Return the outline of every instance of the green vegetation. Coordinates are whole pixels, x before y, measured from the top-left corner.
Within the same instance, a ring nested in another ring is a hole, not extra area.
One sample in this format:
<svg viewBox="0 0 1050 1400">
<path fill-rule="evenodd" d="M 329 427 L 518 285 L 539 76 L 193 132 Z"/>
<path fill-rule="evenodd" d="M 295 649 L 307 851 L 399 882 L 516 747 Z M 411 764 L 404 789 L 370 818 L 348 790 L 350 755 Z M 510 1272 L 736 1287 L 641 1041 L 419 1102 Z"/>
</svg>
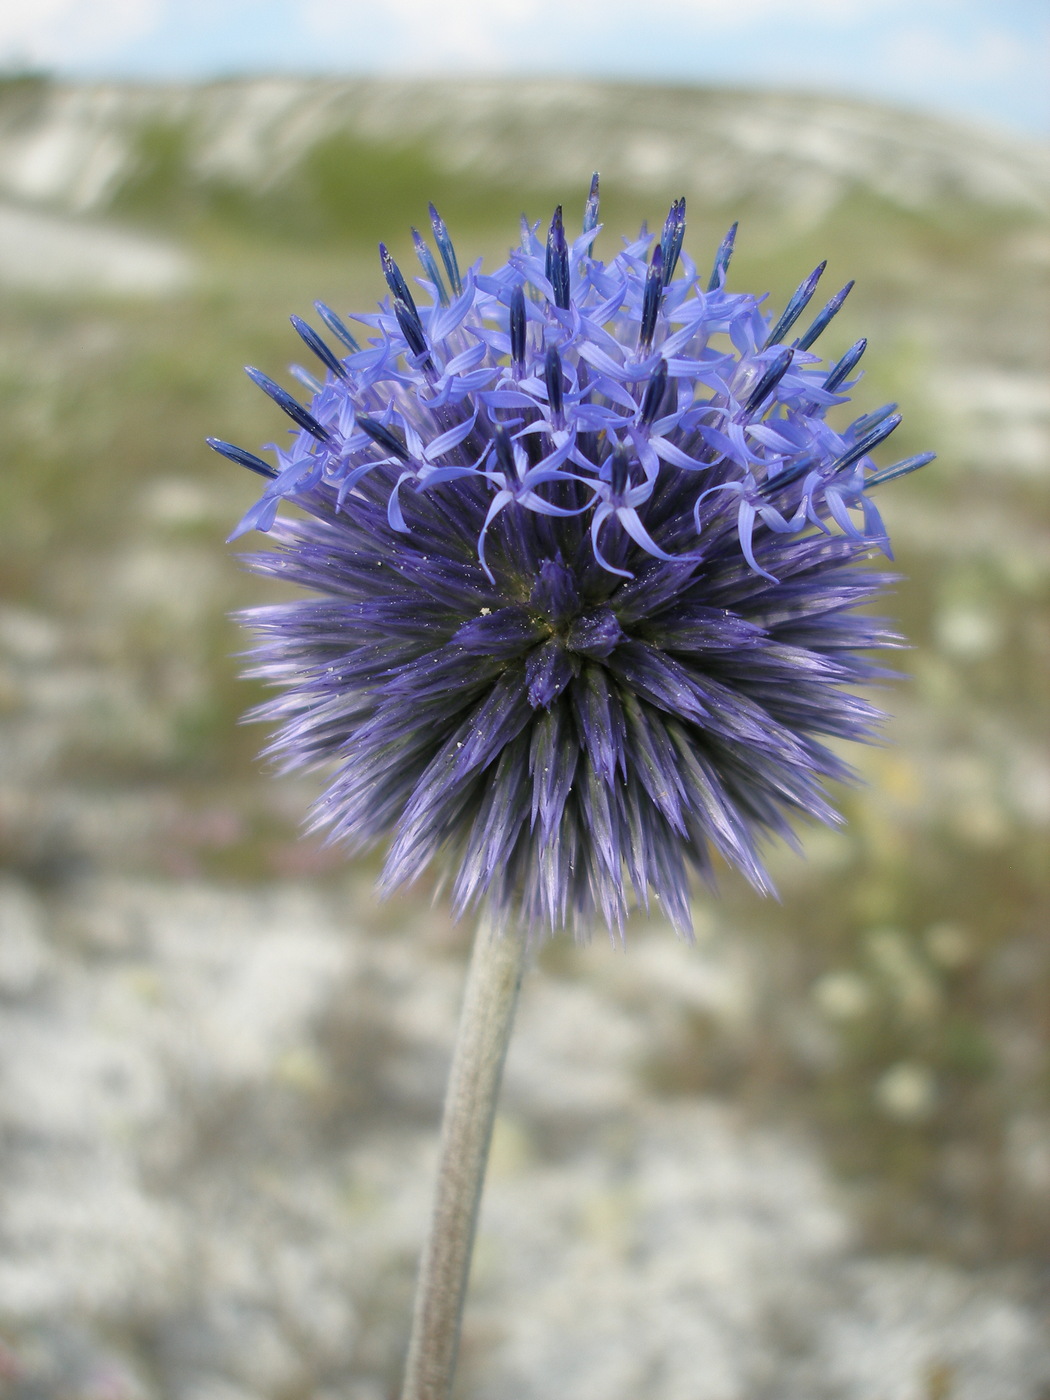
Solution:
<svg viewBox="0 0 1050 1400">
<path fill-rule="evenodd" d="M 520 185 L 449 173 L 422 142 L 389 144 L 367 141 L 345 130 L 321 137 L 292 168 L 256 190 L 220 177 L 197 175 L 192 160 L 196 136 L 192 119 L 179 122 L 146 121 L 132 135 L 133 158 L 128 172 L 112 195 L 111 211 L 143 224 L 192 232 L 226 232 L 276 245 L 362 248 L 406 234 L 411 225 L 428 228 L 427 204 L 434 200 L 451 226 L 472 229 L 474 236 L 507 238 L 522 213 Z M 558 201 L 552 192 L 531 190 L 538 211 Z"/>
</svg>

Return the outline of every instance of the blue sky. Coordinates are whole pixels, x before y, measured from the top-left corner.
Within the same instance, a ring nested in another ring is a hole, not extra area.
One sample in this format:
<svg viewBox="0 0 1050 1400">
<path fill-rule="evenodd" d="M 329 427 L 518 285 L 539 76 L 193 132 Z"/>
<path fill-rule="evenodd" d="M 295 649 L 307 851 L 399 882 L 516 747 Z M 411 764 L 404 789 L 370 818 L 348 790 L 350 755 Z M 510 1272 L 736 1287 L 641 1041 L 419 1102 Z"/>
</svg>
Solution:
<svg viewBox="0 0 1050 1400">
<path fill-rule="evenodd" d="M 42 66 L 68 76 L 184 79 L 272 71 L 386 74 L 561 74 L 656 81 L 798 87 L 874 97 L 1008 127 L 1035 136 L 1050 136 L 1050 7 L 1045 0 L 658 0 L 646 17 L 638 0 L 307 0 L 0 0 L 0 65 Z"/>
</svg>

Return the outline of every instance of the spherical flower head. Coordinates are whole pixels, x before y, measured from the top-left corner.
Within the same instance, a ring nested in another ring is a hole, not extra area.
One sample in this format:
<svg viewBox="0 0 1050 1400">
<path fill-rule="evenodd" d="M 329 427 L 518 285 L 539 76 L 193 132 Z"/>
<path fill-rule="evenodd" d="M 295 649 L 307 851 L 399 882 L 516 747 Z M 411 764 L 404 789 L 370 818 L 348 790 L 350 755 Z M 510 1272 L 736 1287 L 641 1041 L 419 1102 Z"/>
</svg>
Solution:
<svg viewBox="0 0 1050 1400">
<path fill-rule="evenodd" d="M 523 221 L 520 247 L 495 272 L 461 271 L 445 225 L 432 208 L 434 247 L 413 233 L 422 272 L 413 290 L 384 246 L 379 250 L 389 295 L 376 314 L 356 316 L 364 346 L 330 308 L 316 304 L 327 337 L 293 317 L 324 378 L 294 369 L 313 394 L 307 408 L 258 370 L 247 371 L 295 424 L 276 464 L 214 439 L 215 449 L 269 480 L 236 532 L 267 530 L 276 547 L 249 557 L 254 571 L 301 585 L 313 596 L 244 613 L 258 637 L 252 672 L 281 691 L 254 714 L 279 726 L 269 750 L 286 769 L 323 768 L 329 777 L 312 822 L 354 850 L 389 842 L 381 886 L 389 890 L 438 862 L 448 874 L 456 912 L 479 902 L 537 932 L 603 923 L 620 930 L 630 904 L 654 895 L 677 928 L 689 929 L 689 871 L 711 878 L 716 855 L 768 890 L 758 848 L 769 834 L 791 839 L 795 814 L 835 822 L 823 782 L 850 775 L 825 738 L 869 739 L 880 715 L 849 687 L 885 673 L 862 654 L 897 640 L 880 620 L 859 612 L 887 577 L 860 564 L 889 542 L 869 490 L 930 460 L 927 454 L 878 471 L 868 454 L 900 422 L 891 404 L 836 432 L 825 414 L 846 401 L 863 340 L 830 368 L 810 348 L 850 291 L 847 285 L 789 342 L 817 287 L 818 267 L 773 322 L 757 296 L 726 290 L 734 227 L 702 280 L 684 248 L 685 200 L 674 203 L 659 239 L 644 231 L 607 265 L 594 256 L 599 194 L 594 180 L 580 235 L 570 241 L 559 209 L 545 234 Z"/>
</svg>

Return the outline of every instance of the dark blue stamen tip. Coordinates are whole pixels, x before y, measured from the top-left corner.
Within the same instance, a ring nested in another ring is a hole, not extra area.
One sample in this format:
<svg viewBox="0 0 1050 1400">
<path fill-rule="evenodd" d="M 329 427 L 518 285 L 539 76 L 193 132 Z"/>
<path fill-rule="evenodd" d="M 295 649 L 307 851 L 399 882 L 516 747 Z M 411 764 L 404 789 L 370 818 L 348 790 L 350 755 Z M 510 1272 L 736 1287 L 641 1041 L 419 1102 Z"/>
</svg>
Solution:
<svg viewBox="0 0 1050 1400">
<path fill-rule="evenodd" d="M 830 392 L 834 392 L 849 376 L 860 360 L 867 346 L 866 338 L 862 338 L 855 343 L 842 357 L 829 372 L 824 382 L 823 387 Z"/>
<path fill-rule="evenodd" d="M 511 359 L 514 375 L 519 378 L 524 374 L 526 349 L 526 314 L 524 292 L 522 286 L 518 284 L 511 293 L 510 308 L 510 333 Z"/>
<path fill-rule="evenodd" d="M 563 391 L 561 358 L 556 346 L 551 346 L 546 350 L 544 373 L 552 424 L 557 428 L 563 427 Z"/>
<path fill-rule="evenodd" d="M 911 473 L 927 465 L 935 459 L 936 453 L 928 452 L 907 458 L 893 465 L 878 472 L 866 481 L 865 487 L 875 486 Z"/>
<path fill-rule="evenodd" d="M 672 204 L 663 229 L 661 240 L 661 249 L 663 260 L 663 277 L 664 287 L 669 284 L 676 268 L 684 241 L 686 201 L 684 196 Z"/>
<path fill-rule="evenodd" d="M 429 210 L 433 232 L 453 296 L 459 296 L 462 291 L 462 283 L 455 251 L 445 223 L 431 202 Z"/>
<path fill-rule="evenodd" d="M 748 415 L 756 411 L 767 397 L 781 381 L 791 364 L 794 353 L 793 348 L 787 348 L 780 353 L 767 367 L 751 391 L 743 406 L 744 415 Z"/>
<path fill-rule="evenodd" d="M 733 251 L 739 223 L 734 222 L 722 241 L 716 254 L 711 275 L 707 287 L 708 292 L 720 289 L 725 281 Z"/>
<path fill-rule="evenodd" d="M 409 308 L 413 316 L 418 320 L 418 315 L 411 292 L 398 266 L 383 243 L 379 243 L 379 249 L 382 267 L 387 284 L 393 297 L 402 302 Z"/>
<path fill-rule="evenodd" d="M 837 314 L 855 284 L 851 279 L 842 289 L 831 298 L 815 319 L 810 327 L 798 342 L 798 349 L 807 350 L 823 332 Z"/>
<path fill-rule="evenodd" d="M 599 176 L 596 171 L 592 177 L 589 193 L 585 206 L 583 221 L 583 233 L 592 232 L 597 226 L 599 217 Z"/>
<path fill-rule="evenodd" d="M 218 453 L 234 463 L 270 479 L 276 478 L 278 474 L 276 469 L 252 453 L 219 439 L 209 437 L 205 439 L 209 446 Z"/>
<path fill-rule="evenodd" d="M 428 246 L 418 231 L 414 227 L 411 231 L 416 254 L 425 275 L 434 285 L 442 305 L 448 305 L 448 295 L 442 278 L 436 262 Z"/>
<path fill-rule="evenodd" d="M 614 497 L 622 497 L 628 486 L 630 477 L 628 449 L 621 443 L 617 442 L 614 446 L 610 461 L 610 486 Z"/>
<path fill-rule="evenodd" d="M 414 304 L 406 304 L 396 295 L 393 299 L 393 307 L 399 327 L 411 352 L 417 356 L 429 355 L 429 350 L 421 322 Z"/>
<path fill-rule="evenodd" d="M 349 375 L 344 365 L 314 330 L 305 321 L 293 314 L 290 319 L 293 326 L 306 345 L 336 377 L 349 382 Z"/>
<path fill-rule="evenodd" d="M 784 311 L 767 336 L 764 344 L 768 346 L 780 343 L 787 332 L 794 324 L 813 296 L 817 284 L 827 265 L 825 259 L 797 289 L 790 299 Z"/>
<path fill-rule="evenodd" d="M 651 348 L 664 285 L 662 248 L 658 245 L 654 248 L 651 262 L 647 273 L 643 296 L 642 316 L 639 339 L 641 348 L 646 352 Z"/>
<path fill-rule="evenodd" d="M 495 449 L 495 455 L 498 467 L 508 481 L 516 481 L 519 477 L 510 436 L 502 425 L 496 425 L 493 432 L 493 438 Z"/>
<path fill-rule="evenodd" d="M 245 371 L 255 384 L 260 388 L 298 425 L 322 443 L 327 444 L 332 442 L 331 433 L 285 390 L 261 371 L 251 366 L 246 366 Z"/>
<path fill-rule="evenodd" d="M 556 306 L 560 309 L 567 310 L 570 304 L 570 280 L 568 247 L 563 225 L 562 206 L 559 205 L 555 210 L 548 234 L 546 246 L 546 275 L 552 286 Z"/>
<path fill-rule="evenodd" d="M 357 416 L 356 425 L 380 448 L 404 461 L 409 460 L 409 454 L 405 443 L 387 426 L 372 418 L 365 416 Z"/>
<path fill-rule="evenodd" d="M 851 447 L 832 464 L 831 473 L 836 474 L 841 473 L 871 451 L 897 428 L 902 420 L 901 414 L 895 414 L 884 421 Z"/>
<path fill-rule="evenodd" d="M 665 395 L 668 381 L 668 370 L 666 361 L 661 357 L 659 364 L 653 373 L 647 385 L 640 413 L 640 423 L 646 427 L 651 427 L 657 417 Z"/>
<path fill-rule="evenodd" d="M 317 300 L 314 304 L 317 312 L 328 328 L 351 352 L 358 352 L 360 348 L 359 344 L 336 313 L 323 302 Z"/>
</svg>

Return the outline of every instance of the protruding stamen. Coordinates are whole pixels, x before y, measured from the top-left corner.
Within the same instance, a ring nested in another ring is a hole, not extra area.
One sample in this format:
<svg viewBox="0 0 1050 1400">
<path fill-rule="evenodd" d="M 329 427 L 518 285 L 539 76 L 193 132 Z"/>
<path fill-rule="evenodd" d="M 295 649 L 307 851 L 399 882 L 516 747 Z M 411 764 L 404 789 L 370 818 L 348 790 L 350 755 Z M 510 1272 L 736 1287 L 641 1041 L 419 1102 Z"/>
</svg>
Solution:
<svg viewBox="0 0 1050 1400">
<path fill-rule="evenodd" d="M 878 472 L 865 482 L 865 487 L 868 488 L 908 474 L 921 468 L 935 460 L 936 454 L 932 452 L 928 452 L 907 458 L 893 465 Z"/>
<path fill-rule="evenodd" d="M 564 425 L 563 408 L 563 393 L 561 357 L 556 347 L 552 345 L 546 350 L 544 373 L 552 424 L 557 430 Z"/>
<path fill-rule="evenodd" d="M 641 349 L 647 354 L 651 348 L 664 285 L 662 248 L 658 245 L 654 248 L 651 262 L 647 273 L 643 296 L 642 316 L 639 340 Z"/>
<path fill-rule="evenodd" d="M 891 434 L 898 427 L 902 420 L 902 415 L 894 414 L 883 422 L 850 448 L 832 464 L 832 474 L 837 474 L 845 470 L 862 457 L 866 455 Z"/>
<path fill-rule="evenodd" d="M 277 477 L 278 473 L 276 469 L 252 453 L 219 439 L 208 437 L 205 442 L 215 451 L 229 460 L 262 476 L 272 479 Z"/>
<path fill-rule="evenodd" d="M 399 327 L 410 350 L 415 356 L 429 356 L 429 350 L 416 305 L 403 275 L 384 244 L 380 242 L 379 249 L 384 275 L 392 295 L 393 308 Z"/>
<path fill-rule="evenodd" d="M 898 409 L 898 403 L 890 402 L 855 420 L 850 426 L 849 431 L 858 440 L 864 436 L 881 423 Z"/>
<path fill-rule="evenodd" d="M 751 391 L 743 406 L 744 415 L 749 415 L 757 410 L 766 398 L 780 382 L 791 365 L 794 353 L 794 349 L 788 348 L 781 352 L 767 367 Z"/>
<path fill-rule="evenodd" d="M 329 431 L 321 425 L 315 417 L 292 397 L 286 390 L 261 371 L 251 366 L 246 366 L 245 371 L 255 384 L 259 387 L 300 427 L 309 433 L 319 441 L 327 445 L 333 441 Z"/>
<path fill-rule="evenodd" d="M 768 346 L 780 343 L 787 332 L 794 324 L 813 296 L 817 284 L 827 265 L 825 259 L 797 289 L 790 299 L 784 311 L 767 336 L 764 344 Z"/>
<path fill-rule="evenodd" d="M 867 338 L 862 338 L 855 343 L 842 357 L 829 372 L 824 382 L 823 387 L 830 392 L 834 392 L 849 376 L 860 360 L 867 346 Z"/>
<path fill-rule="evenodd" d="M 357 417 L 356 424 L 377 446 L 403 461 L 408 461 L 410 455 L 404 442 L 387 426 L 373 418 L 361 415 Z"/>
<path fill-rule="evenodd" d="M 724 284 L 734 247 L 738 227 L 738 223 L 734 222 L 722 241 L 716 254 L 711 275 L 708 282 L 707 291 L 719 290 Z"/>
<path fill-rule="evenodd" d="M 434 236 L 445 268 L 451 290 L 453 296 L 458 296 L 462 291 L 462 283 L 455 251 L 445 223 L 431 202 L 429 209 Z"/>
<path fill-rule="evenodd" d="M 349 381 L 349 376 L 344 365 L 319 336 L 308 324 L 296 315 L 292 315 L 290 319 L 293 326 L 308 347 L 335 376 L 345 381 Z"/>
<path fill-rule="evenodd" d="M 851 279 L 841 290 L 832 297 L 816 318 L 808 330 L 800 339 L 797 347 L 802 350 L 807 350 L 823 332 L 837 314 L 855 284 Z"/>
<path fill-rule="evenodd" d="M 760 495 L 767 496 L 775 495 L 778 491 L 797 480 L 810 471 L 818 464 L 818 458 L 807 454 L 779 472 L 770 477 L 759 486 L 758 490 Z"/>
<path fill-rule="evenodd" d="M 546 249 L 546 275 L 553 288 L 555 304 L 559 309 L 568 310 L 570 303 L 569 251 L 563 225 L 562 208 L 560 204 L 555 210 L 548 234 Z"/>
<path fill-rule="evenodd" d="M 318 301 L 313 304 L 319 315 L 329 329 L 350 351 L 355 353 L 360 350 L 359 344 L 336 313 L 323 302 Z"/>
<path fill-rule="evenodd" d="M 416 229 L 412 228 L 411 232 L 416 253 L 424 274 L 434 285 L 442 305 L 448 305 L 448 295 L 434 257 L 425 241 Z"/>
<path fill-rule="evenodd" d="M 393 307 L 399 327 L 411 352 L 416 356 L 429 355 L 429 350 L 423 329 L 414 305 L 407 305 L 396 295 L 393 299 Z"/>
<path fill-rule="evenodd" d="M 519 284 L 511 293 L 509 325 L 512 369 L 515 377 L 519 378 L 523 376 L 525 369 L 526 343 L 526 311 L 523 287 Z"/>
<path fill-rule="evenodd" d="M 640 413 L 640 425 L 650 428 L 657 417 L 665 395 L 668 381 L 668 370 L 666 361 L 661 357 L 659 364 L 653 373 L 647 385 Z"/>
<path fill-rule="evenodd" d="M 382 267 L 387 284 L 393 297 L 402 301 L 411 311 L 414 317 L 418 320 L 418 313 L 410 290 L 398 266 L 390 254 L 385 244 L 379 243 L 379 249 Z"/>
<path fill-rule="evenodd" d="M 518 478 L 518 469 L 511 439 L 504 426 L 497 423 L 493 432 L 493 438 L 495 449 L 495 455 L 498 467 L 508 482 L 516 482 Z"/>
<path fill-rule="evenodd" d="M 666 288 L 674 274 L 684 241 L 686 202 L 684 196 L 672 204 L 663 229 L 661 240 L 661 249 L 663 260 L 663 281 Z"/>
<path fill-rule="evenodd" d="M 583 221 L 583 233 L 589 233 L 597 227 L 599 216 L 599 175 L 596 171 L 592 176 L 589 194 L 585 206 Z"/>
<path fill-rule="evenodd" d="M 623 443 L 617 442 L 614 446 L 610 461 L 610 484 L 613 498 L 621 498 L 628 488 L 630 477 L 630 466 L 628 452 Z"/>
</svg>

